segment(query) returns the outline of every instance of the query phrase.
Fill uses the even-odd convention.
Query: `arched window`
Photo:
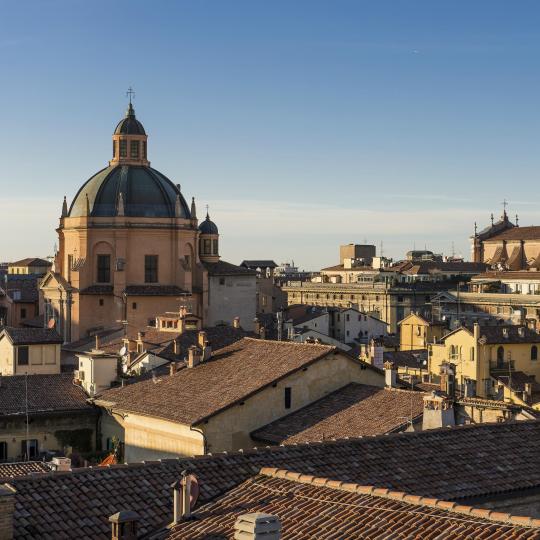
[[[536,345],[533,345],[531,348],[531,359],[532,361],[536,361],[538,358],[538,349]]]
[[[504,350],[503,346],[499,346],[497,350],[497,367],[502,367],[502,366],[504,362]]]

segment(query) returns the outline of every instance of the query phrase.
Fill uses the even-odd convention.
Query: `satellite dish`
[[[120,349],[119,353],[121,356],[125,356],[127,354],[127,350],[126,346],[124,346]]]
[[[56,327],[56,322],[54,318],[49,319],[49,320],[47,324],[47,328],[51,329]]]

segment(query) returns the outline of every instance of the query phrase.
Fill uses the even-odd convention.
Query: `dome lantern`
[[[150,162],[147,159],[147,135],[141,122],[137,120],[131,100],[132,91],[131,88],[128,92],[130,99],[129,104],[124,117],[116,126],[113,136],[113,157],[109,165],[126,164],[149,166]]]
[[[219,254],[219,233],[218,228],[214,222],[210,218],[207,205],[207,211],[206,218],[199,226],[199,256],[202,262],[218,262],[220,257]]]

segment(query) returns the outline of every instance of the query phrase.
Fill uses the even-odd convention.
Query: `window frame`
[[[105,284],[111,284],[111,254],[96,254],[96,283]],[[107,261],[107,265],[101,265],[102,261]],[[107,277],[109,279],[104,280],[103,277]]]
[[[159,255],[145,255],[144,264],[144,283],[159,283]]]
[[[122,158],[127,158],[128,156],[128,149],[127,140],[125,139],[120,139],[119,142],[119,157]]]
[[[284,390],[284,408],[288,410],[289,409],[291,409],[292,405],[292,387],[285,387]]]
[[[17,346],[17,365],[20,366],[28,366],[30,362],[28,361],[30,360],[29,353],[29,346],[27,345],[19,345],[21,346]],[[21,351],[25,351],[26,353],[26,359],[23,363],[20,356]]]

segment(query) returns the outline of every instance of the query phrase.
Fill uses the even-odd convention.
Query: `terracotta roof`
[[[174,285],[133,285],[125,287],[125,293],[129,296],[177,296],[190,294],[189,292]]]
[[[15,262],[9,263],[9,266],[33,266],[48,267],[52,266],[52,262],[39,258],[26,258]]]
[[[26,476],[37,473],[43,473],[52,471],[46,463],[39,461],[27,461],[24,462],[0,463],[0,478],[13,478],[21,476]]]
[[[457,272],[475,274],[485,271],[488,267],[488,265],[484,263],[466,262],[446,262],[425,261],[414,264],[411,268],[403,271],[403,273],[408,275],[423,274]]]
[[[537,281],[540,280],[540,272],[536,271],[520,270],[522,271],[488,271],[473,277],[472,282],[484,279],[494,279],[502,281],[515,280]]]
[[[38,301],[38,278],[34,275],[8,275],[8,280],[6,284],[7,293],[14,302],[29,303],[33,303]],[[16,296],[17,291],[20,297],[16,298]]]
[[[15,345],[46,344],[61,344],[63,341],[62,337],[57,333],[55,329],[28,327],[30,328],[20,327],[22,328],[5,326],[0,333],[0,338],[5,333],[10,341]]]
[[[206,269],[209,275],[225,276],[230,275],[243,275],[247,276],[256,275],[256,271],[240,266],[234,265],[225,261],[220,260],[220,261],[214,263],[206,262],[202,263]]]
[[[335,271],[358,272],[371,272],[378,273],[380,269],[375,269],[369,266],[357,266],[350,268],[346,268],[341,263],[340,265],[336,265],[328,267],[321,269],[321,271]]]
[[[412,414],[414,419],[419,417],[423,411],[423,393],[414,391],[382,388],[360,384],[352,383],[297,411],[271,423],[251,433],[254,439],[272,444],[290,444],[321,441],[327,439],[338,439],[382,434],[403,429],[409,426],[407,418]]]
[[[523,227],[513,227],[498,234],[488,239],[484,240],[485,243],[492,242],[496,242],[504,240],[535,240],[540,239],[540,226],[527,226]]]
[[[156,381],[146,380],[122,387],[106,390],[97,398],[96,403],[112,403],[116,409],[152,416],[186,424],[193,425],[246,398],[278,380],[335,351],[331,346],[269,341],[250,338],[245,338],[229,346],[221,349],[214,354],[211,360],[189,369],[183,369],[172,375],[164,376]]]
[[[109,295],[113,294],[113,285],[92,285],[87,287],[80,290],[80,294],[97,295]]]
[[[392,361],[399,367],[405,367],[428,370],[427,359],[428,361],[428,353],[427,349],[418,349],[420,350],[402,351],[387,351],[383,353],[384,361]]]
[[[73,374],[67,373],[61,374],[39,375],[18,375],[1,377],[0,392],[0,416],[23,415],[26,411],[26,383],[28,390],[28,410],[31,415],[58,412],[76,411],[87,412],[98,412],[87,403],[87,397],[82,388],[73,384]]]
[[[254,512],[261,512],[278,517],[281,524],[281,536],[282,540],[305,539],[329,540],[344,539],[361,539],[420,538],[424,540],[439,540],[443,538],[481,538],[485,540],[540,539],[540,519],[525,518],[500,512],[495,512],[399,492],[378,489],[353,483],[346,483],[285,470],[263,468],[260,473],[229,492],[214,502],[195,509],[196,519],[182,522],[154,537],[183,540],[233,538],[236,519],[241,515]]]
[[[70,472],[17,478],[10,482],[15,488],[15,537],[25,539],[46,538],[110,539],[109,515],[121,510],[133,510],[141,516],[139,534],[144,535],[172,521],[172,495],[170,486],[186,468],[198,477],[201,490],[199,500],[201,504],[214,500],[258,473],[261,467],[289,468],[300,473],[412,493],[422,496],[451,500],[495,495],[509,497],[515,492],[540,487],[540,463],[537,458],[540,447],[540,421],[524,421],[515,423],[472,425],[413,433],[403,433],[311,444],[275,447],[236,453],[126,465],[77,469]]]

